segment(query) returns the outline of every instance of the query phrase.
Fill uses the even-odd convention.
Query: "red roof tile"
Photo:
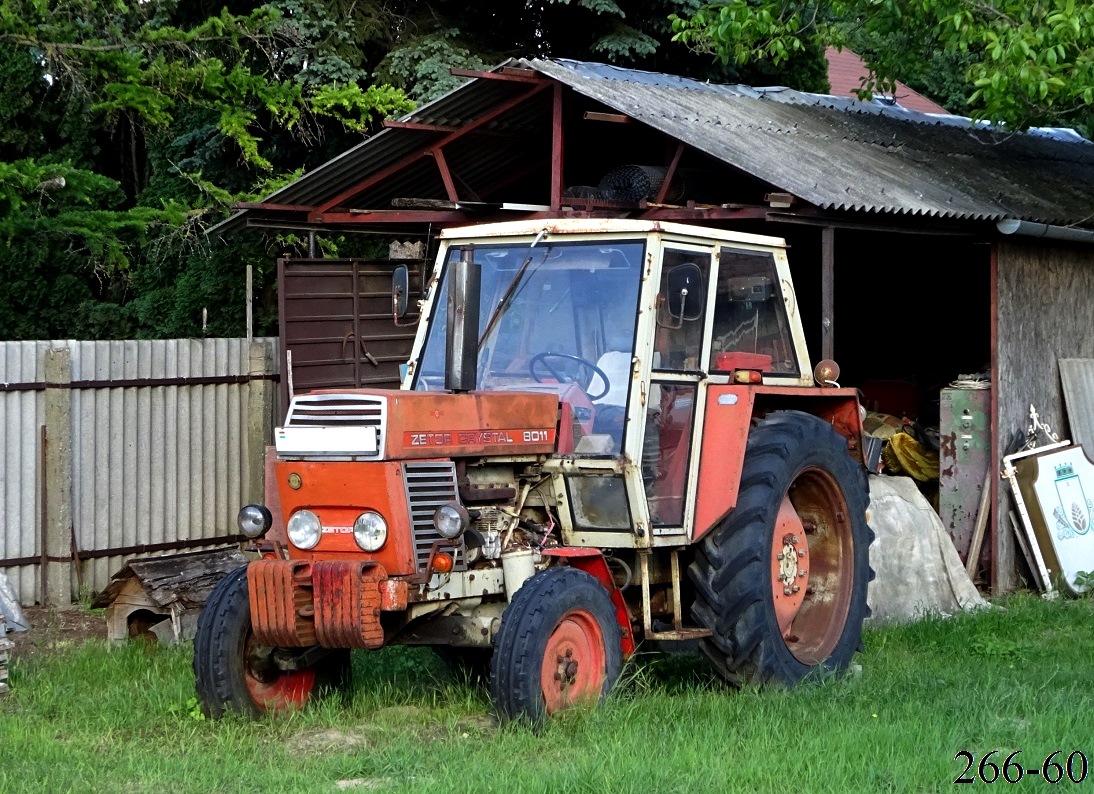
[[[868,73],[868,67],[858,55],[846,48],[838,52],[835,47],[828,47],[825,54],[828,62],[828,75],[831,86],[830,93],[836,96],[856,96],[855,92],[861,85],[862,80]],[[928,113],[947,114],[949,111],[898,81],[894,98],[901,107]]]

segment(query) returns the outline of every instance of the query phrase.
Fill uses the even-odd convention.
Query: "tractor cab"
[[[620,546],[649,545],[653,536],[686,540],[697,534],[692,510],[699,496],[697,474],[710,384],[813,385],[803,334],[782,240],[667,223],[577,220],[496,224],[444,231],[435,275],[423,305],[426,327],[419,333],[404,388],[420,391],[545,392],[557,395],[562,409],[555,467],[571,499],[563,526],[571,544],[604,545],[614,533]],[[453,382],[451,360],[465,379]],[[460,290],[459,302],[449,301],[452,290]]]

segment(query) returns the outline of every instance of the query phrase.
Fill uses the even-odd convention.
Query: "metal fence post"
[[[46,559],[45,589],[41,596],[43,605],[64,609],[72,606],[71,564],[73,520],[72,499],[73,455],[72,448],[71,391],[68,387],[71,381],[71,354],[69,348],[54,348],[45,352],[45,371],[44,414],[46,453],[44,457],[45,499],[44,511],[43,554]]]

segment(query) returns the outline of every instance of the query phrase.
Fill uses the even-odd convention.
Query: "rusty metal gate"
[[[420,260],[306,259],[281,258],[278,263],[279,309],[279,329],[281,344],[281,385],[282,411],[288,405],[289,371],[294,392],[328,388],[349,387],[399,388],[401,366],[410,356],[418,318],[417,300],[422,290],[424,262]],[[410,297],[408,314],[396,324],[393,317],[391,291],[393,270],[400,264],[406,264],[410,271]]]

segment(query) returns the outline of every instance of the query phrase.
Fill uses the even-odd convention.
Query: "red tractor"
[[[296,394],[276,435],[276,479],[289,542],[264,542],[264,556],[222,579],[202,611],[193,652],[197,690],[206,714],[217,717],[227,708],[250,714],[302,705],[320,688],[346,680],[350,649],[403,644],[434,646],[448,657],[489,664],[489,689],[499,718],[539,722],[562,708],[606,697],[638,643],[696,640],[717,671],[730,682],[796,683],[815,673],[846,668],[860,644],[869,580],[868,492],[857,391],[835,385],[834,365],[811,368],[782,240],[678,224],[625,220],[562,220],[507,223],[446,230],[421,308],[422,319],[401,390],[346,389]],[[238,515],[242,532],[258,540],[272,527],[268,509],[249,504]],[[406,313],[406,273],[397,269],[393,294],[396,316]]]

